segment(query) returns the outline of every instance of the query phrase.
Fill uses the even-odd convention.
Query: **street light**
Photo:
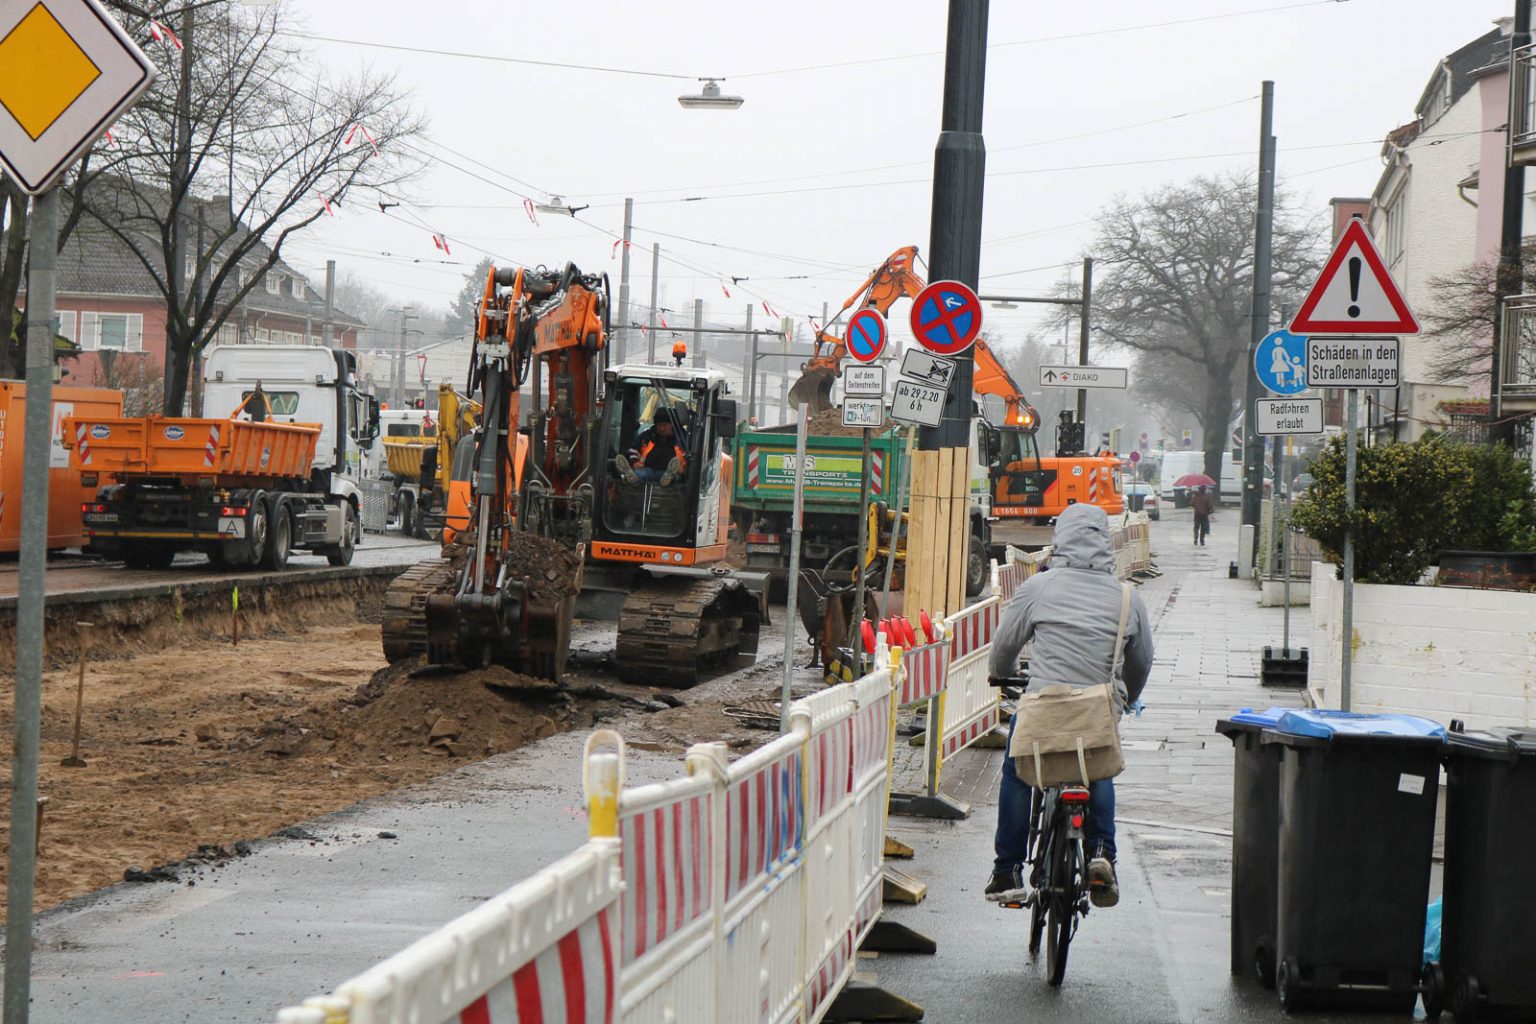
[[[745,102],[743,97],[722,94],[719,83],[724,79],[701,78],[703,85],[700,94],[678,96],[678,102],[684,107],[690,109],[717,109],[721,110],[738,108]]]

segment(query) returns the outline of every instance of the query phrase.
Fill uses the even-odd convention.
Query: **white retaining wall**
[[[1471,727],[1536,725],[1536,594],[1435,586],[1394,586],[1357,583],[1354,589],[1352,710],[1401,712],[1421,715],[1446,724],[1455,717]],[[1318,706],[1338,708],[1342,638],[1341,627],[1342,587],[1333,564],[1313,563],[1309,687]]]

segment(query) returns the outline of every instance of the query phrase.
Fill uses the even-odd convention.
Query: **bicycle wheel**
[[[1081,883],[1076,843],[1063,837],[1053,855],[1052,867],[1053,885],[1050,893],[1047,934],[1047,980],[1052,987],[1059,987],[1064,979],[1069,949],[1074,930]]]

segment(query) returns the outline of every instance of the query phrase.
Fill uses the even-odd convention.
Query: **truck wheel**
[[[353,558],[357,541],[357,520],[351,503],[344,501],[342,505],[343,518],[341,542],[327,549],[326,556],[330,566],[348,566]]]
[[[412,537],[416,535],[417,519],[414,499],[410,491],[403,491],[399,498],[399,527],[401,534],[407,537]]]
[[[263,562],[267,550],[271,523],[270,512],[265,494],[259,493],[252,497],[247,522],[247,554],[243,564],[250,566],[258,566]]]
[[[292,527],[291,518],[282,503],[278,502],[274,505],[268,531],[268,540],[261,559],[261,568],[273,571],[282,571],[288,563],[292,537]]]
[[[980,538],[973,533],[969,542],[966,576],[966,593],[968,597],[976,597],[982,593],[988,580],[988,561]]]

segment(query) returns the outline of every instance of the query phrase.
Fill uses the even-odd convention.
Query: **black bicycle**
[[[1084,831],[1089,815],[1089,789],[1075,785],[1058,785],[1034,794],[1031,803],[1029,856],[1031,893],[1021,901],[1001,903],[1005,907],[1031,910],[1028,952],[1031,960],[1037,959],[1043,942],[1046,949],[1047,980],[1052,987],[1059,987],[1064,979],[1069,949],[1080,919],[1086,916],[1090,908]],[[990,679],[991,685],[1022,691],[1027,684],[1027,678]]]

